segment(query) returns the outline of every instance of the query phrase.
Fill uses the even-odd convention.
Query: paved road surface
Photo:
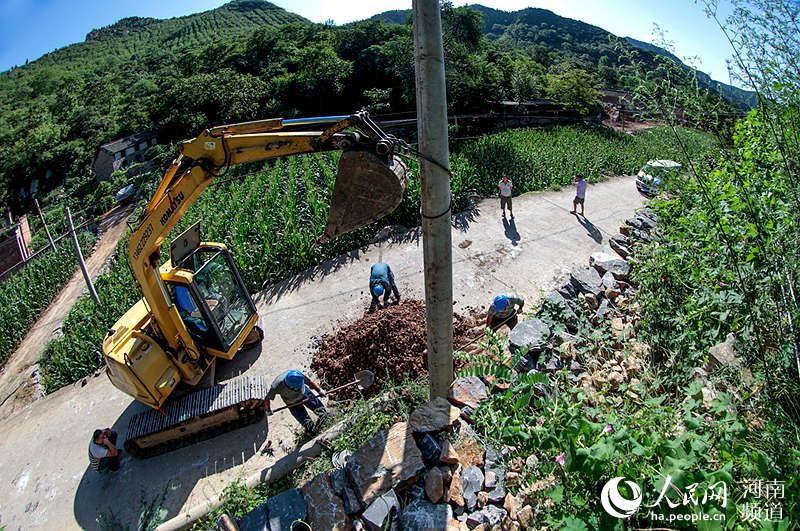
[[[114,388],[103,374],[60,390],[18,411],[0,423],[0,483],[5,487],[0,508],[0,525],[11,529],[96,529],[98,515],[133,527],[144,504],[162,498],[163,517],[170,518],[208,499],[216,498],[225,485],[273,463],[293,447],[293,421],[287,412],[271,416],[269,434],[263,425],[254,425],[146,461],[123,457],[122,470],[116,474],[100,475],[88,467],[87,448],[92,429],[111,425],[124,438],[129,417],[144,408]],[[453,231],[454,307],[485,306],[496,293],[513,290],[532,302],[563,279],[569,267],[588,264],[588,259],[642,203],[632,177],[622,177],[589,187],[587,194],[587,221],[570,214],[573,189],[525,195],[514,199],[516,218],[512,224],[502,222],[496,200],[483,200],[475,211],[456,217]],[[391,241],[361,249],[287,280],[258,294],[256,302],[265,322],[266,336],[260,348],[240,353],[233,362],[220,363],[217,373],[225,379],[245,370],[271,378],[281,370],[309,367],[311,340],[363,315],[370,299],[366,293],[370,265],[381,259],[391,264],[404,298],[424,296],[421,239],[416,230]],[[268,437],[276,452],[272,457],[259,452]]]

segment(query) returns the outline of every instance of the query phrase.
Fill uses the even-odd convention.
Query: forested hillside
[[[266,117],[349,113],[364,107],[376,113],[414,110],[413,36],[404,11],[387,15],[393,23],[371,20],[343,26],[315,24],[262,0],[235,0],[213,11],[166,20],[132,17],[88,34],[86,41],[57,50],[25,66],[0,74],[0,206],[19,212],[31,209],[32,182],[37,184],[39,197],[61,184],[76,202],[95,187],[91,165],[101,144],[144,129],[154,130],[161,144],[192,137],[207,126]],[[523,100],[545,97],[579,113],[596,108],[596,87],[633,87],[632,59],[657,76],[659,55],[636,48],[600,29],[535,8],[508,14],[480,6],[455,8],[445,2],[442,10],[450,113],[485,111],[487,102],[510,98]]]

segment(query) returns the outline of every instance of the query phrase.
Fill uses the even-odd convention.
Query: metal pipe
[[[90,275],[86,267],[77,237],[70,211],[70,210],[67,206],[66,211],[67,219],[77,256],[87,287],[92,298],[97,305],[100,305],[99,300]]]
[[[428,160],[432,159],[449,168],[448,126],[440,8],[438,0],[413,0],[413,22],[419,147],[419,151],[426,157],[421,160],[423,246],[426,302],[426,320],[430,397],[445,397],[453,378],[453,327],[451,201],[449,172]]]

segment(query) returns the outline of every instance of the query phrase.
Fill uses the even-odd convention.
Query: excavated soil
[[[368,313],[358,320],[341,328],[335,334],[324,337],[319,343],[310,366],[328,388],[339,386],[352,381],[355,373],[361,370],[370,370],[375,374],[376,383],[370,391],[374,392],[381,388],[386,380],[400,381],[405,376],[417,376],[427,374],[427,353],[425,307],[424,302],[416,299],[403,299],[399,305],[394,305]],[[485,313],[471,312],[467,317],[454,312],[454,346],[458,348],[482,335]],[[354,389],[346,389],[336,397],[352,397],[358,393]],[[460,361],[455,359],[456,369],[460,368]]]

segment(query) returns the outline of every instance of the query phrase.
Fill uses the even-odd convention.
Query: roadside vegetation
[[[55,252],[47,251],[0,284],[0,300],[4,301],[0,308],[0,368],[14,351],[41,314],[49,305],[78,267],[78,263],[73,244],[70,239],[65,239],[57,244]],[[79,243],[85,256],[89,254],[96,239],[95,235],[87,231],[81,231],[79,235]]]
[[[685,175],[667,183],[663,193],[653,203],[659,222],[660,239],[635,252],[633,280],[638,289],[634,343],[622,341],[623,335],[609,328],[579,335],[570,343],[576,357],[596,366],[618,355],[624,360],[639,341],[647,344],[647,371],[617,388],[605,385],[596,396],[570,381],[567,370],[558,373],[552,397],[538,397],[529,378],[517,378],[506,393],[495,394],[476,411],[480,432],[495,443],[509,445],[522,465],[523,482],[517,490],[538,506],[537,528],[604,529],[621,528],[784,529],[795,527],[800,511],[797,470],[800,465],[800,348],[798,344],[800,317],[797,226],[800,221],[800,149],[800,88],[784,80],[798,78],[798,46],[784,46],[787,36],[796,35],[797,8],[785,3],[757,2],[750,6],[738,2],[731,18],[720,22],[733,43],[740,73],[759,88],[760,108],[728,129],[725,149],[699,161],[689,157]],[[664,75],[641,83],[638,96],[668,121],[675,104],[687,109],[690,120],[714,120],[713,111],[668,82],[675,76]],[[600,506],[600,487],[616,476],[637,482],[645,501],[628,521],[612,517]],[[727,362],[715,361],[708,351],[729,338],[737,354]],[[479,371],[508,379],[508,369],[487,358]],[[667,523],[649,519],[649,511],[685,518]],[[623,482],[619,485],[622,496],[632,501],[638,494]],[[502,344],[491,340],[488,346],[501,356]],[[684,143],[677,133],[673,138],[677,149]],[[708,2],[708,14],[715,18],[714,3]]]
[[[385,219],[319,246],[314,243],[325,225],[339,154],[317,154],[276,160],[263,170],[247,173],[248,168],[235,168],[219,178],[192,206],[173,232],[175,236],[199,220],[204,240],[223,242],[231,249],[244,280],[251,293],[366,244],[387,224],[412,228],[419,224],[420,192],[417,161],[409,162],[411,178],[403,200],[397,210]],[[633,173],[650,158],[673,152],[666,130],[659,128],[630,135],[593,127],[576,126],[510,131],[464,143],[451,157],[451,186],[455,212],[468,209],[474,196],[494,194],[501,173],[506,172],[516,182],[516,192],[533,191],[559,187],[572,181],[573,171],[583,171],[597,179],[617,173]],[[98,308],[88,296],[76,303],[63,327],[64,336],[48,344],[42,360],[43,383],[48,393],[84,377],[103,365],[97,353],[108,329],[140,296],[127,263],[127,242],[126,238],[119,245],[109,272],[96,280],[96,288],[101,304]],[[691,148],[677,159],[700,157],[712,145],[711,136],[693,131],[682,131],[681,136]],[[169,253],[165,244],[162,254],[165,260]]]

